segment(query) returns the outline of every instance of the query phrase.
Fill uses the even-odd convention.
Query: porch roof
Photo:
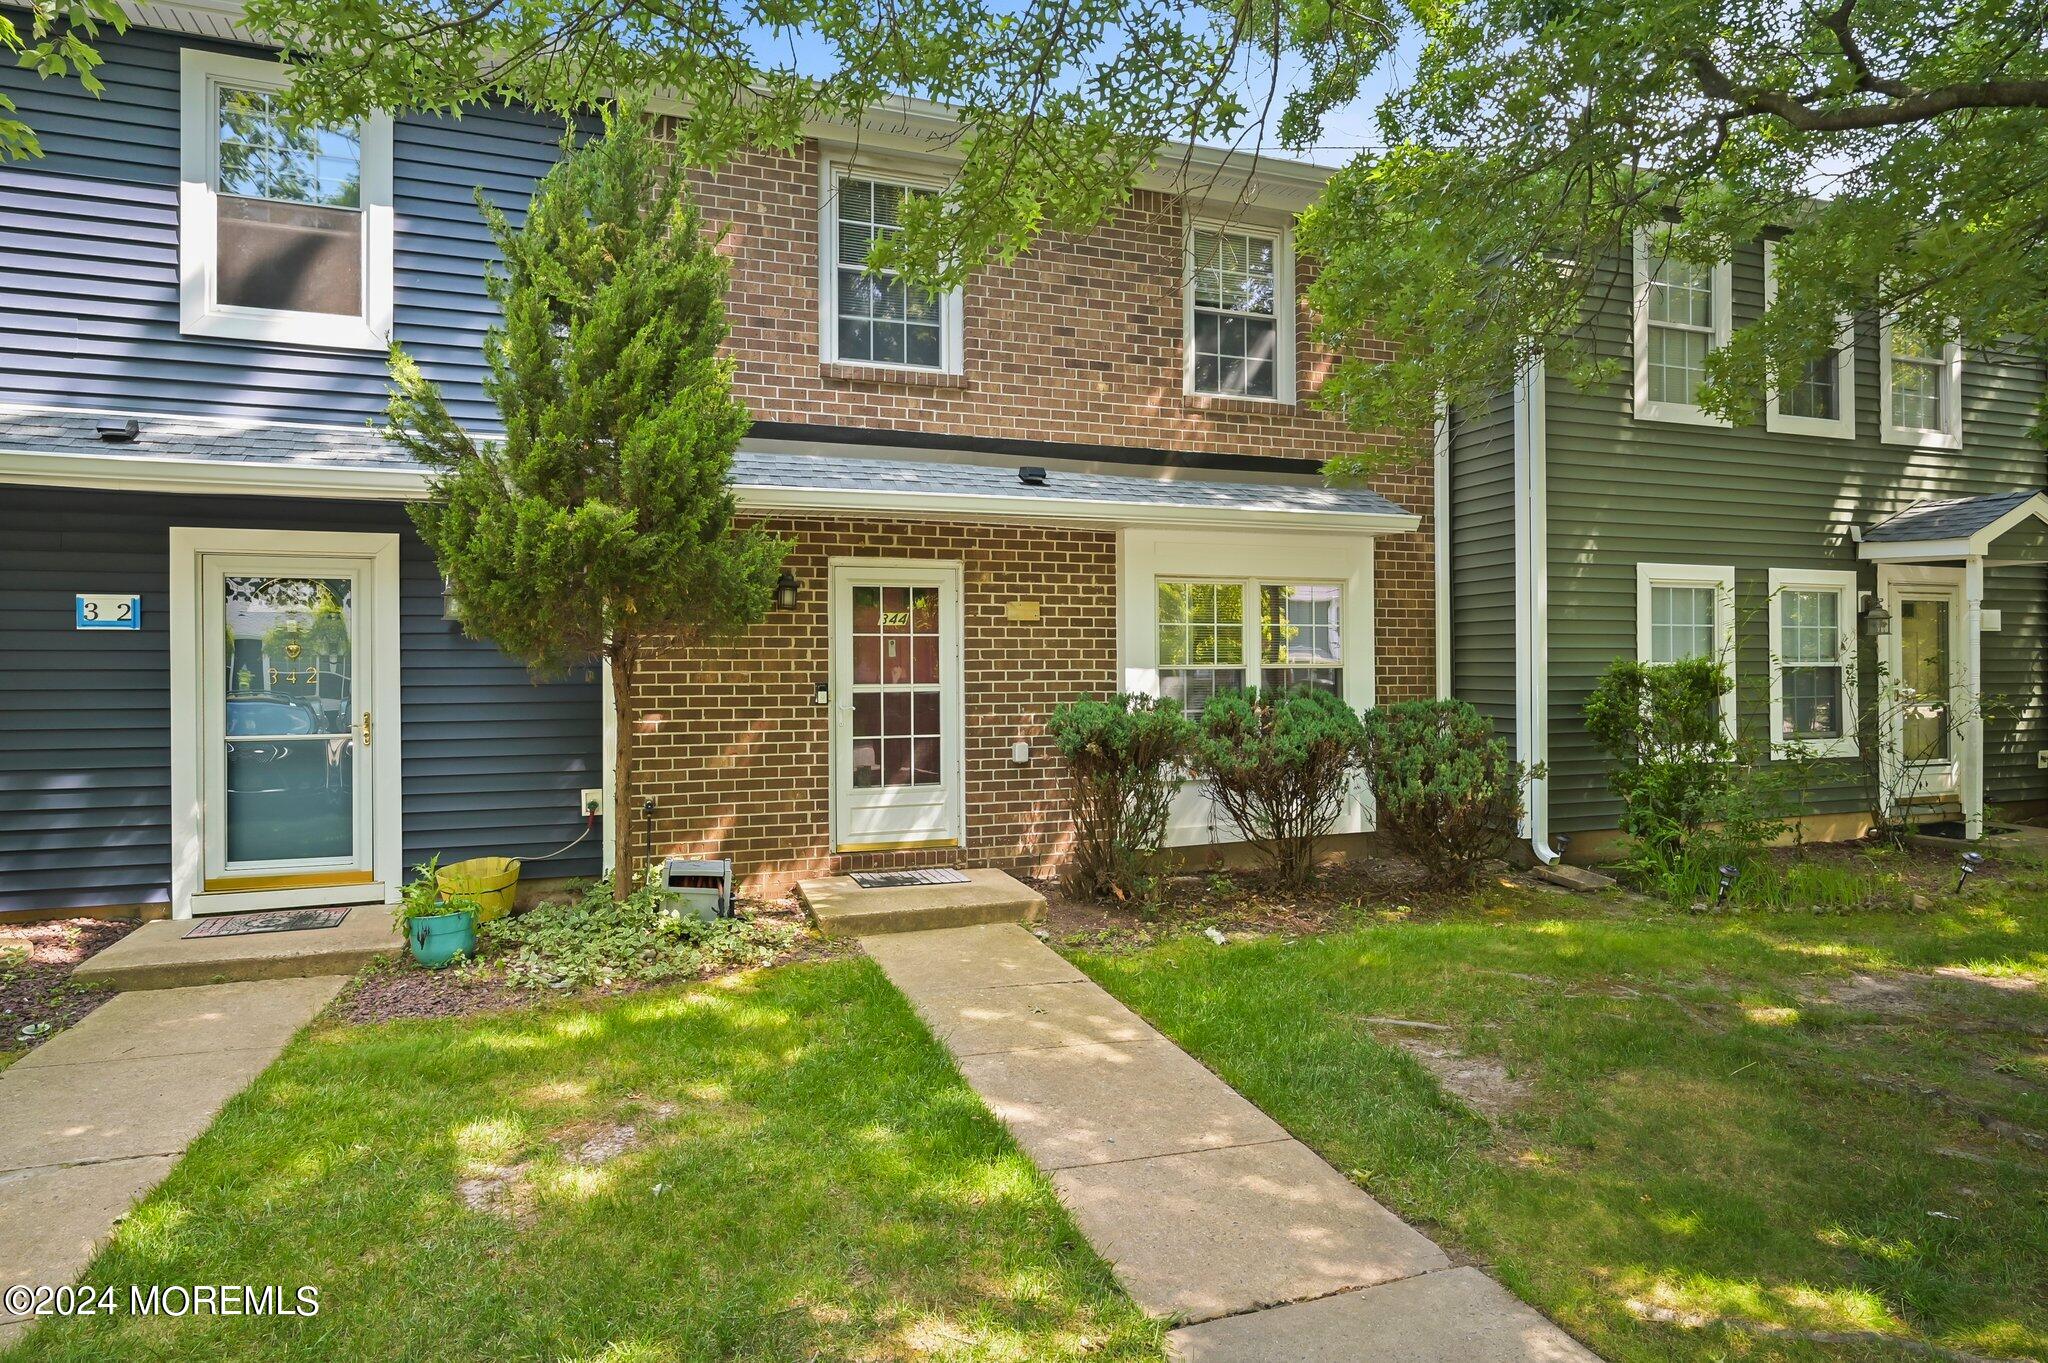
[[[1862,531],[1860,554],[1865,560],[1885,562],[1921,562],[1977,558],[2011,562],[2041,562],[2042,537],[2038,529],[2048,525],[2048,494],[2036,489],[2017,489],[2012,491],[1962,498],[1924,500]],[[2002,553],[1999,541],[2016,531],[2028,531],[2015,537],[2010,554]]]
[[[1143,477],[1051,468],[1041,484],[1021,481],[1018,465],[867,457],[855,452],[786,452],[749,441],[735,458],[733,480],[744,508],[764,512],[910,515],[1126,523],[1164,522],[1395,533],[1418,529],[1420,518],[1371,490],[1298,483]],[[137,416],[139,435],[131,442],[107,441],[97,431],[102,422],[127,420],[131,414],[35,408],[0,408],[0,481],[127,490],[409,500],[425,496],[429,473],[372,428],[161,415]]]

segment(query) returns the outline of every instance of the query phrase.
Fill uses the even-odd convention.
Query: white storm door
[[[1961,678],[1964,612],[1960,586],[1925,582],[1893,583],[1887,607],[1894,619],[1889,641],[1890,683],[1896,694],[1889,705],[1892,750],[1906,768],[1896,794],[1907,799],[1957,792],[1966,725],[1956,711]]]
[[[964,709],[962,679],[961,578],[958,565],[888,560],[840,560],[831,567],[831,723],[834,848],[842,852],[924,846],[956,846],[964,844]]]
[[[375,786],[369,759],[377,710],[373,559],[207,552],[199,558],[199,756],[202,773],[203,894],[366,885],[372,883]]]

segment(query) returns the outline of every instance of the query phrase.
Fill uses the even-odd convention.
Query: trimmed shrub
[[[1624,805],[1621,828],[1650,862],[1669,865],[1703,852],[1723,860],[1742,858],[1767,844],[1778,830],[1777,795],[1750,767],[1747,750],[1726,732],[1721,716],[1730,676],[1720,663],[1702,658],[1655,665],[1619,657],[1608,667],[1583,707],[1589,735],[1615,759],[1609,783]]]
[[[1492,721],[1461,700],[1413,700],[1377,707],[1364,715],[1364,769],[1375,798],[1379,829],[1419,863],[1432,884],[1455,888],[1470,885],[1481,864],[1505,852],[1523,812],[1523,793],[1529,772],[1512,758],[1505,742],[1494,735]]]
[[[1240,833],[1260,853],[1282,884],[1295,889],[1306,884],[1314,869],[1316,839],[1327,833],[1342,813],[1362,753],[1363,729],[1357,713],[1328,692],[1298,688],[1231,692],[1212,697],[1202,712],[1193,745],[1193,766]]]
[[[1163,841],[1171,802],[1195,730],[1176,700],[1121,693],[1104,700],[1083,699],[1056,707],[1047,721],[1049,736],[1068,764],[1070,811],[1075,823],[1075,845],[1063,879],[1069,892],[1092,898],[1143,899],[1153,887],[1149,863]]]

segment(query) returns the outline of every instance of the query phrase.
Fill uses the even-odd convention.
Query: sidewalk
[[[160,1181],[226,1102],[248,1085],[341,988],[344,977],[327,976],[153,990],[119,995],[0,1074],[0,1228],[0,1286],[71,1283],[133,1203]],[[0,1349],[12,1345],[28,1322],[0,1311]]]
[[[963,1074],[1051,1179],[1079,1225],[1143,1309],[1181,1324],[1168,1335],[1170,1351],[1188,1363],[1598,1363],[1597,1357],[1474,1267],[1454,1267],[1439,1246],[1400,1220],[1022,927],[1003,924],[861,938],[861,944],[954,1055]]]

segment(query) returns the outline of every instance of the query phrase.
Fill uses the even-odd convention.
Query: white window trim
[[[1890,313],[1880,316],[1878,333],[1880,434],[1883,443],[1930,449],[1960,449],[1962,445],[1962,349],[1959,340],[1950,340],[1944,347],[1940,369],[1944,428],[1940,430],[1896,426],[1892,418],[1892,357],[1891,334],[1894,318]]]
[[[1836,379],[1840,417],[1830,420],[1786,414],[1780,411],[1778,393],[1774,384],[1768,385],[1766,395],[1766,426],[1771,432],[1839,439],[1853,439],[1855,434],[1855,331],[1853,317],[1844,315],[1840,317],[1836,346]],[[1775,271],[1775,242],[1767,239],[1763,244],[1764,298],[1767,311],[1775,305],[1777,291]]]
[[[1769,707],[1770,743],[1773,758],[1796,755],[1829,758],[1856,758],[1859,754],[1859,681],[1857,620],[1860,588],[1855,570],[1782,569],[1773,567],[1768,572],[1770,649]],[[1786,590],[1833,591],[1840,597],[1838,620],[1842,635],[1839,663],[1842,670],[1842,736],[1831,740],[1783,741],[1783,709],[1781,653],[1782,593]]]
[[[1633,329],[1633,413],[1636,420],[1728,428],[1731,423],[1697,405],[1650,401],[1649,396],[1649,328],[1648,308],[1653,230],[1646,227],[1637,229],[1634,248]],[[1711,268],[1710,277],[1715,320],[1708,353],[1726,344],[1731,334],[1730,303],[1732,293],[1730,264],[1723,260]]]
[[[1288,407],[1296,404],[1296,311],[1293,234],[1290,227],[1213,218],[1187,217],[1184,222],[1181,261],[1183,308],[1183,391],[1187,397]],[[1204,392],[1195,387],[1194,321],[1196,312],[1192,238],[1197,229],[1272,236],[1275,246],[1275,342],[1274,395],[1270,397]]]
[[[837,276],[838,259],[837,179],[846,175],[905,188],[944,191],[946,183],[933,177],[828,155],[820,159],[818,238],[819,352],[822,362],[910,374],[937,374],[958,375],[964,372],[964,293],[958,288],[940,297],[941,363],[936,367],[856,358],[843,360],[837,352],[838,319]]]
[[[318,313],[226,307],[216,303],[216,177],[218,154],[217,92],[220,86],[279,91],[289,87],[290,74],[280,62],[184,47],[181,56],[180,328],[186,336],[333,349],[386,350],[391,342],[393,303],[392,125],[388,114],[374,111],[363,120],[360,137],[360,208],[364,219],[363,316],[349,317]]]
[[[1328,535],[1217,532],[1196,537],[1165,530],[1131,528],[1119,533],[1119,607],[1120,671],[1126,692],[1160,695],[1156,583],[1162,580],[1340,584],[1344,650],[1342,699],[1356,711],[1377,703],[1374,603],[1374,537],[1368,534]],[[1169,818],[1167,844],[1185,846],[1237,840],[1234,826],[1199,786],[1189,783],[1176,797]],[[1368,832],[1374,826],[1369,792],[1361,778],[1333,832]],[[1248,681],[1258,673],[1254,662],[1246,663]],[[1247,615],[1256,614],[1256,594],[1248,601]],[[1255,643],[1256,624],[1248,633],[1248,644]]]
[[[1637,567],[1637,659],[1645,664],[1652,661],[1651,589],[1656,586],[1709,586],[1717,589],[1714,628],[1716,655],[1723,661],[1730,681],[1722,697],[1721,711],[1726,735],[1733,742],[1738,734],[1737,697],[1737,662],[1734,644],[1734,603],[1735,571],[1731,565],[1638,562]]]

